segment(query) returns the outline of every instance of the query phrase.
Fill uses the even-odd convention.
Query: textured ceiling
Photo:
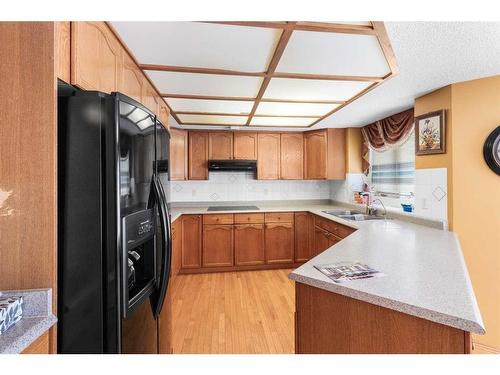
[[[354,102],[318,123],[314,128],[329,127],[359,127],[413,106],[415,98],[449,84],[500,74],[500,23],[478,22],[384,22],[400,69],[400,74],[376,88]]]

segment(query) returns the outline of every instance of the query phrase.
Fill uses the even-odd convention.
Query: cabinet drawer
[[[257,223],[255,224],[264,223],[264,214],[260,213],[251,213],[247,214],[234,214],[234,223],[236,224]]]
[[[283,212],[279,213],[265,213],[265,221],[266,223],[275,222],[282,222],[293,223],[294,219],[294,213],[292,212]]]
[[[203,223],[204,225],[211,224],[233,224],[234,220],[233,219],[233,214],[206,214],[204,215],[203,216]]]
[[[344,238],[349,235],[355,231],[355,229],[342,225],[342,224],[325,219],[315,215],[315,225],[335,235],[340,238]]]

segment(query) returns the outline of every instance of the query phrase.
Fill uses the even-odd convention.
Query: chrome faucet
[[[387,211],[385,206],[381,199],[377,198],[370,203],[372,204],[367,203],[366,210],[367,215],[372,215],[376,214],[376,209],[372,207],[375,202],[378,201],[382,206],[384,210],[384,212],[382,215],[385,219],[387,216]]]

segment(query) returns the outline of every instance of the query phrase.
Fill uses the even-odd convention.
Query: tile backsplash
[[[274,200],[317,199],[330,199],[330,181],[296,180],[256,180],[254,173],[248,172],[209,172],[209,180],[196,181],[192,180],[188,181],[171,181],[170,185],[172,202],[221,201],[251,201]]]
[[[431,169],[415,169],[414,199],[414,214],[417,216],[434,220],[447,221],[447,201],[448,197],[447,176],[447,168],[433,168]],[[347,173],[346,180],[340,181],[330,181],[330,199],[342,202],[353,203],[353,192],[361,190],[362,185],[366,178],[363,174],[355,173]],[[386,206],[399,206],[398,199],[380,198],[385,202]]]

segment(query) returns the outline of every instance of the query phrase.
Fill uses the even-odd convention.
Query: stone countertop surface
[[[15,354],[23,351],[57,322],[57,318],[52,313],[52,289],[34,289],[32,290],[6,291],[0,292],[4,296],[18,296],[22,295],[24,300],[23,307],[23,318],[0,336],[0,354]]]
[[[397,219],[387,220],[349,221],[321,212],[326,210],[346,208],[335,204],[315,204],[284,202],[280,204],[256,204],[260,211],[207,211],[208,205],[171,208],[172,222],[184,214],[211,214],[265,212],[305,211],[348,226],[358,230],[291,272],[289,278],[295,281],[363,301],[477,334],[484,334],[485,330],[458,239],[455,233]],[[354,261],[363,263],[384,273],[383,277],[349,281],[339,284],[334,282],[313,266],[338,262]]]

